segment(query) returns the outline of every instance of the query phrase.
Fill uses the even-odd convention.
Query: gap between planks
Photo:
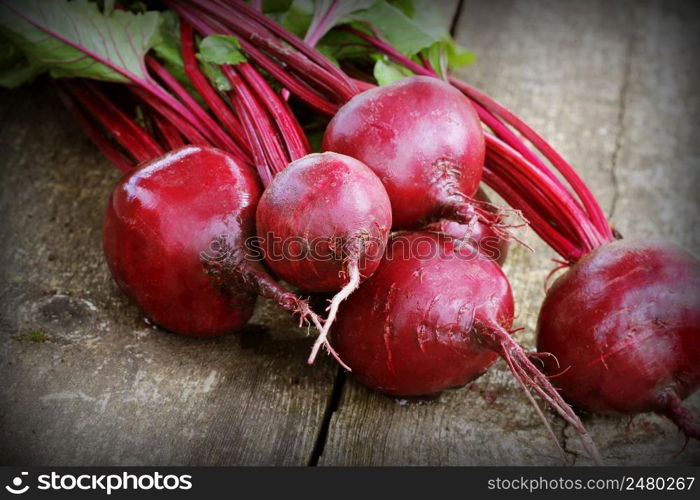
[[[340,406],[341,398],[348,376],[341,366],[338,368],[334,382],[323,417],[308,464],[308,466],[314,467],[318,466],[319,461],[324,452],[333,416]],[[452,3],[449,26],[450,35],[454,36],[461,16],[464,0],[457,0]],[[448,12],[449,6],[442,5],[443,12]]]

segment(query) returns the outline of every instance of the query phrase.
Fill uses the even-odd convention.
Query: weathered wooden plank
[[[259,307],[254,327],[241,335],[201,343],[149,330],[111,284],[98,247],[102,204],[117,177],[81,136],[43,86],[29,91],[1,96],[3,165],[0,171],[0,283],[0,354],[0,462],[5,463],[105,464],[254,463],[302,464],[308,461],[332,384],[333,369],[327,363],[310,371],[302,365],[309,343],[269,308]],[[504,1],[487,3],[467,2],[458,34],[463,44],[477,51],[480,62],[463,75],[520,113],[571,159],[602,200],[625,235],[666,237],[698,252],[697,201],[699,147],[692,136],[700,114],[693,86],[698,80],[696,12],[668,5],[588,4],[579,6]],[[554,449],[501,364],[470,387],[420,405],[401,405],[349,382],[333,420],[321,464],[513,464],[558,463]],[[671,426],[655,416],[643,416],[626,430],[626,420],[589,417],[586,421],[612,463],[688,463],[699,460],[696,443],[675,458],[683,442]],[[537,255],[514,249],[507,267],[518,300],[520,324],[529,328],[524,341],[530,342],[543,279],[552,265],[544,258],[553,255],[531,237]],[[578,454],[577,440],[557,420],[556,429],[565,436],[567,449]],[[698,396],[690,404],[699,411]]]
[[[517,112],[545,136],[573,163],[609,212],[625,235],[668,238],[698,252],[697,170],[700,145],[692,138],[698,119],[698,102],[693,84],[698,81],[700,65],[694,55],[699,33],[696,14],[674,7],[635,2],[465,1],[456,34],[460,42],[477,53],[478,63],[462,72],[463,76]],[[333,415],[321,465],[396,464],[553,464],[559,460],[541,425],[501,362],[468,388],[450,392],[431,402],[403,405],[364,389],[350,379],[346,384],[337,410]],[[628,428],[626,419],[590,417],[584,418],[609,463],[642,464],[694,463],[700,458],[700,447],[694,442],[678,456],[684,440],[670,423],[651,414],[637,417]],[[529,234],[535,254],[514,247],[505,267],[517,298],[517,323],[527,329],[518,337],[532,347],[537,311],[544,296],[542,281],[553,266],[549,259],[555,255]],[[562,434],[566,449],[581,463],[587,463],[572,432],[555,419],[555,429]],[[688,403],[698,413],[700,398],[697,393]]]
[[[695,4],[684,2],[635,3],[628,13],[634,29],[628,44],[629,58],[620,92],[621,98],[615,135],[615,145],[610,162],[615,197],[609,206],[613,221],[622,234],[630,238],[658,238],[676,243],[700,256],[700,143],[697,138],[700,122],[700,100],[697,93],[697,83],[700,79],[700,61],[697,56],[700,45],[700,11]],[[672,426],[659,417],[638,418],[629,433],[625,432],[626,420],[590,419],[589,428],[603,446],[608,447],[611,460],[625,463],[627,455],[642,465],[652,461],[662,463],[671,459],[697,465],[700,461],[700,447],[695,440],[679,457],[672,457],[681,449],[683,440]],[[696,394],[687,401],[696,415],[700,415],[700,394]],[[580,159],[581,166],[587,164],[585,154]],[[566,430],[572,448],[577,447]]]
[[[645,237],[663,238],[680,244],[697,255],[700,251],[700,145],[697,134],[700,126],[700,98],[697,91],[700,78],[700,11],[697,4],[682,2],[659,2],[646,6],[640,5],[633,11],[635,31],[629,46],[630,62],[626,69],[626,77],[619,117],[620,128],[617,137],[617,153],[614,157],[615,177],[619,195],[614,207],[613,219],[623,234],[638,238]]]
[[[101,221],[104,204],[119,175],[97,152],[79,131],[47,85],[36,85],[20,91],[0,93],[0,106],[4,115],[0,146],[3,153],[0,174],[0,368],[0,462],[7,464],[265,464],[304,465],[309,462],[332,387],[336,369],[324,359],[312,369],[304,364],[311,340],[269,305],[260,303],[252,324],[245,332],[213,340],[189,339],[155,330],[142,321],[136,308],[128,304],[111,281],[101,253]]]

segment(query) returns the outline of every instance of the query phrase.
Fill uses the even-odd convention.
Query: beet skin
[[[452,86],[438,79],[424,76],[414,76],[358,94],[341,108],[329,123],[323,139],[323,150],[341,153],[360,160],[375,172],[384,184],[391,200],[394,229],[407,229],[416,228],[441,217],[457,218],[463,223],[473,216],[473,210],[466,198],[475,194],[481,179],[485,153],[484,137],[478,115],[466,97]]]
[[[664,242],[620,240],[600,247],[584,257],[555,282],[549,290],[540,313],[538,325],[538,351],[554,354],[552,358],[545,358],[548,374],[560,373],[554,380],[566,399],[578,407],[592,412],[608,414],[632,414],[654,411],[670,416],[689,436],[699,437],[698,426],[679,402],[700,387],[700,267],[696,258],[675,246]]]
[[[251,316],[255,300],[255,294],[217,287],[205,272],[200,255],[209,250],[212,241],[224,235],[232,245],[242,244],[242,239],[254,232],[255,210],[261,191],[253,170],[236,162],[229,154],[210,148],[189,145],[143,164],[121,180],[111,194],[104,218],[103,241],[106,260],[113,277],[123,292],[140,306],[146,316],[159,325],[174,332],[194,336],[215,336],[233,331],[244,325]]]

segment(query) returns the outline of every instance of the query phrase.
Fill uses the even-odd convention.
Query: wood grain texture
[[[86,140],[46,85],[36,84],[16,92],[0,92],[0,152],[0,326],[0,464],[108,465],[225,464],[303,465],[317,459],[320,465],[469,465],[560,464],[556,449],[502,362],[472,384],[428,402],[402,402],[368,391],[348,377],[334,412],[329,412],[336,369],[325,357],[311,370],[304,363],[311,341],[271,305],[260,301],[252,325],[240,334],[204,342],[151,329],[112,284],[101,254],[100,227],[104,202],[119,176]],[[700,155],[700,100],[696,89],[700,76],[700,18],[696,9],[682,2],[568,2],[536,0],[465,1],[456,27],[459,41],[478,55],[477,63],[460,74],[517,112],[553,143],[576,167],[625,236],[666,238],[700,254],[698,202]],[[679,455],[683,441],[669,421],[647,414],[628,424],[627,419],[584,417],[609,464],[700,464],[700,446],[693,442]],[[515,290],[520,341],[532,347],[537,310],[544,296],[542,284],[555,256],[529,232],[523,234],[536,253],[513,247],[505,269]],[[550,414],[555,431],[576,463],[587,463],[571,430]],[[456,12],[457,2],[435,3],[447,20]],[[326,422],[329,427],[318,458],[313,450]],[[694,395],[688,405],[700,415],[700,395]]]
[[[696,57],[700,28],[697,10],[682,3],[521,1],[498,0],[483,2],[466,0],[455,32],[460,43],[477,53],[477,63],[461,72],[461,76],[511,108],[540,132],[578,169],[618,228],[628,237],[669,239],[699,254],[698,171],[700,164],[700,143],[693,138],[698,129],[699,101],[697,91],[700,64]],[[438,399],[420,404],[403,404],[373,393],[349,379],[332,420],[320,465],[397,464],[464,465],[555,464],[560,462],[541,425],[501,362],[467,388],[446,393]],[[583,418],[609,464],[687,464],[700,462],[700,446],[694,442],[678,455],[685,442],[670,422],[654,415],[642,415],[633,420],[588,416]],[[532,254],[520,247],[512,248],[505,269],[511,281],[517,302],[516,323],[526,329],[517,336],[526,346],[533,347],[537,311],[544,297],[543,284],[556,256],[531,233],[522,234],[535,250]],[[553,420],[567,450],[578,464],[588,463],[572,430]],[[696,414],[700,414],[700,394],[687,401]]]
[[[36,84],[19,91],[0,93],[2,168],[0,172],[0,381],[0,461],[4,464],[107,465],[226,464],[305,465],[309,462],[332,387],[336,369],[324,358],[312,369],[304,364],[312,340],[268,303],[260,302],[250,326],[242,333],[211,340],[190,339],[153,329],[143,321],[137,309],[126,302],[110,278],[101,252],[101,226],[103,207],[118,178],[116,170],[97,153],[70,118],[48,85]]]

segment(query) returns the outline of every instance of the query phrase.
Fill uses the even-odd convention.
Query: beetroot
[[[385,257],[376,272],[342,305],[333,333],[333,341],[339,355],[351,368],[355,377],[366,386],[391,395],[410,396],[435,394],[445,389],[463,385],[479,376],[500,356],[505,359],[514,376],[546,423],[545,419],[529,392],[530,387],[577,429],[592,457],[598,461],[597,452],[579,419],[509,334],[513,319],[513,296],[507,279],[496,262],[483,258],[477,259],[456,250],[454,240],[436,233],[395,233],[390,240]]]
[[[375,174],[360,161],[337,153],[310,154],[290,164],[274,178],[265,190],[257,208],[257,232],[269,267],[281,278],[307,292],[323,292],[341,290],[331,301],[327,320],[310,357],[312,361],[335,317],[339,303],[357,288],[361,280],[371,275],[379,264],[385,248],[391,224],[391,206],[385,188]]]
[[[347,271],[348,259],[354,261],[363,279],[370,276],[379,265],[391,226],[391,207],[386,191],[376,175],[360,161],[338,153],[318,153],[308,155],[290,164],[274,178],[265,190],[257,207],[256,223],[267,263],[278,276],[305,291],[312,292],[336,291],[348,283],[343,273]],[[366,249],[361,255],[353,255],[359,249]],[[291,244],[283,244],[294,238]],[[283,255],[287,252],[294,255]]]
[[[545,357],[545,369],[550,376],[558,375],[556,383],[562,387],[562,395],[583,409],[595,412],[632,415],[643,411],[655,411],[670,417],[688,437],[700,438],[700,427],[680,401],[699,388],[700,338],[697,320],[700,316],[700,261],[668,243],[618,241],[600,206],[574,170],[546,142],[511,113],[481,93],[476,93],[489,112],[501,116],[534,143],[568,181],[570,188],[563,185],[546,165],[530,161],[512,147],[493,136],[486,135],[488,153],[484,168],[484,178],[511,206],[522,211],[534,230],[563,258],[559,267],[571,267],[549,291],[540,314],[538,330],[538,348]],[[496,117],[491,115],[495,128],[500,130]]]
[[[261,191],[254,171],[222,151],[207,147],[187,146],[145,163],[121,180],[112,192],[105,215],[103,239],[105,256],[112,275],[119,286],[155,323],[171,331],[192,336],[213,336],[230,332],[244,325],[252,314],[256,294],[272,298],[289,311],[302,313],[303,318],[309,314],[305,303],[276,283],[257,262],[247,259],[244,245],[247,238],[254,235],[255,210]]]
[[[449,84],[434,78],[416,76],[403,79],[392,84],[368,90],[354,97],[338,111],[329,124],[323,138],[323,150],[339,152],[360,160],[373,170],[383,182],[391,200],[394,227],[398,229],[416,228],[442,216],[468,222],[474,215],[474,208],[468,200],[476,191],[481,177],[485,151],[482,129],[477,115],[467,98]]]
[[[700,387],[700,268],[697,259],[673,245],[661,242],[620,240],[603,246],[584,257],[554,283],[548,292],[539,316],[538,333],[538,350],[554,354],[555,358],[546,359],[547,372],[553,374],[561,372],[554,380],[567,399],[576,406],[593,412],[609,414],[631,414],[654,411],[667,415],[689,436],[700,438],[700,428],[679,402]]]

